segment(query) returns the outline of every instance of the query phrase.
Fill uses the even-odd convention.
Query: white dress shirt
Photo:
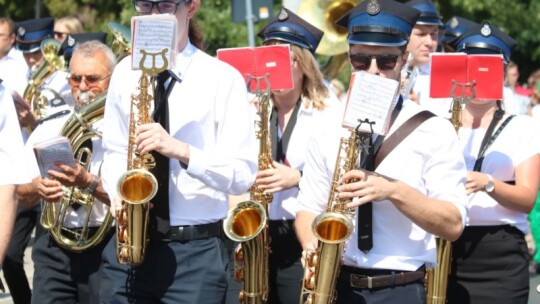
[[[517,115],[510,121],[487,150],[482,165],[481,172],[490,174],[495,179],[503,181],[515,181],[515,169],[524,161],[537,154],[540,150],[540,134],[533,119],[529,116]],[[484,191],[479,191],[468,196],[469,211],[466,224],[470,226],[502,225],[509,224],[517,227],[524,233],[528,233],[528,225],[527,214],[521,212],[510,210],[501,205]],[[482,141],[487,129],[480,128],[474,129],[461,127],[459,133],[460,141],[468,170],[472,171],[474,167]]]
[[[24,91],[27,84],[28,66],[23,56],[21,51],[17,50],[13,47],[6,56],[0,59],[0,77],[3,81],[3,85],[10,91],[16,91],[19,95],[23,96]]]
[[[48,120],[41,124],[33,131],[25,145],[27,159],[29,160],[30,172],[30,176],[35,177],[40,175],[39,167],[33,151],[33,146],[38,143],[54,138],[60,134],[65,124],[72,115],[67,114],[54,119]],[[86,207],[82,206],[76,210],[69,208],[64,221],[64,226],[70,228],[78,228],[83,226],[87,212]],[[98,176],[104,153],[102,148],[101,139],[95,136],[92,140],[92,159],[90,165],[90,172]],[[96,200],[89,221],[89,227],[97,227],[102,223],[108,209],[108,206],[97,200]],[[102,131],[103,125],[101,120],[92,126],[98,131]]]
[[[29,183],[31,179],[26,168],[26,162],[24,156],[24,146],[17,116],[13,100],[10,94],[4,86],[0,83],[0,171],[0,185],[11,184],[22,184]]]
[[[297,120],[289,141],[286,156],[288,162],[291,168],[299,170],[303,170],[307,152],[308,141],[311,136],[315,136],[314,131],[317,125],[323,122],[327,117],[343,111],[343,105],[334,95],[325,101],[327,107],[322,110],[315,109],[312,104],[306,108],[302,103],[297,114]],[[294,219],[296,214],[294,207],[290,209],[297,197],[299,191],[299,187],[293,187],[288,189],[277,192],[273,194],[273,200],[269,207],[269,219],[273,220],[290,219]],[[278,128],[278,133],[280,138],[283,131]]]
[[[396,147],[382,162],[377,168],[375,172],[400,181],[429,197],[450,202],[457,207],[464,221],[466,214],[466,196],[465,187],[466,169],[455,130],[449,122],[441,118],[433,117],[422,124]],[[429,267],[436,264],[435,237],[415,224],[395,207],[392,202],[387,200],[373,202],[373,249],[365,254],[357,248],[357,234],[356,230],[346,244],[346,249],[343,257],[345,265],[364,268],[391,269],[412,271],[425,264]],[[336,116],[334,120],[319,126],[317,135],[310,141],[303,177],[300,183],[300,192],[298,196],[299,208],[318,214],[326,209],[337,157],[340,137],[349,137],[351,132],[340,127],[342,116]],[[403,107],[386,137],[387,138],[410,117],[422,110],[416,103],[404,102]],[[356,214],[352,219],[356,227]]]
[[[182,81],[174,86],[168,100],[170,128],[169,133],[175,138],[189,145],[190,157],[187,168],[183,168],[177,159],[170,159],[169,192],[170,222],[172,226],[210,223],[226,217],[228,209],[227,204],[228,194],[238,195],[247,191],[256,177],[258,146],[254,135],[253,114],[248,101],[245,80],[235,69],[195,48],[192,44],[188,43],[184,50],[176,56],[176,66],[173,70]],[[118,196],[116,186],[120,176],[127,170],[127,151],[131,97],[137,90],[141,73],[130,69],[130,59],[119,62],[113,73],[106,101],[104,124],[108,127],[104,130],[103,144],[106,151],[103,166],[103,179],[105,187],[112,200]]]

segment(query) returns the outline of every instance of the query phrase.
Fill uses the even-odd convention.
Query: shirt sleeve
[[[255,118],[249,102],[245,82],[241,75],[229,66],[219,62],[221,75],[214,101],[215,114],[214,121],[216,136],[215,149],[199,149],[190,145],[190,158],[187,173],[208,186],[219,191],[235,195],[245,193],[253,183],[255,178],[258,167],[257,161],[258,149],[254,126]]]
[[[23,142],[20,128],[13,100],[7,90],[0,84],[0,144],[0,167],[5,174],[0,174],[0,184],[25,184],[31,181],[27,173],[24,157],[25,155]]]

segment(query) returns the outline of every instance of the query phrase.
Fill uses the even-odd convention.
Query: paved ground
[[[530,286],[530,293],[529,304],[540,304],[540,292],[537,291],[537,288],[540,284],[540,275],[535,275],[537,276],[531,277]],[[30,281],[30,285],[32,285],[33,269],[33,265],[31,259],[31,247],[29,246],[25,252],[25,270],[28,276]],[[5,294],[0,293],[0,304],[13,304],[11,297],[7,289]],[[3,282],[5,283],[3,276],[2,277]]]

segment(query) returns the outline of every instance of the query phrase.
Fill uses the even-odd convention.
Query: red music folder
[[[262,77],[267,73],[271,90],[289,89],[293,88],[292,72],[290,56],[290,47],[287,45],[275,45],[271,46],[233,48],[221,49],[217,50],[217,58],[228,63],[239,71],[244,76],[247,85],[248,81],[248,74],[252,77]],[[249,91],[256,91],[256,81],[251,81]],[[260,90],[265,90],[267,86],[265,81],[260,80]]]
[[[498,55],[468,55],[464,53],[443,54],[431,54],[430,95],[431,98],[450,98],[454,80],[461,84],[476,82],[474,86],[475,94],[475,99],[492,100],[501,100],[503,97],[504,65],[502,56]],[[463,95],[463,87],[458,85],[455,90],[454,97],[459,97]],[[465,96],[470,97],[472,92],[468,86],[465,91]]]

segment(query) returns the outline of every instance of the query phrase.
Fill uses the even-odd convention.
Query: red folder
[[[260,90],[266,90],[267,86],[262,77],[267,74],[271,90],[289,89],[293,89],[293,84],[290,54],[290,49],[288,45],[276,45],[270,46],[221,49],[217,50],[217,58],[228,63],[239,71],[244,76],[247,85],[249,80],[248,75],[255,78],[259,78]],[[251,81],[249,90],[254,92],[257,88],[256,81]]]
[[[447,98],[451,97],[452,89],[454,85],[454,81],[460,84],[466,84],[475,81],[474,90],[476,99],[493,100],[501,100],[503,97],[504,66],[503,61],[503,57],[498,55],[468,55],[464,53],[456,53],[452,54],[431,54],[430,95],[431,98]],[[471,97],[471,91],[470,87],[465,87],[465,94],[463,94],[463,86],[457,85],[455,88],[454,97],[464,96]]]

